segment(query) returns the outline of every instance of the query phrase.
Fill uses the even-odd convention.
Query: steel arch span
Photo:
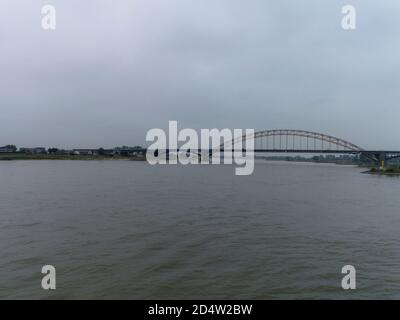
[[[343,151],[347,153],[361,153],[365,150],[357,145],[343,139],[328,135],[311,131],[287,129],[277,129],[273,130],[266,130],[254,132],[254,135],[244,135],[241,137],[225,142],[220,145],[220,149],[234,148],[247,140],[254,138],[255,144],[254,148],[260,150],[280,152],[278,151],[289,152],[287,151],[308,152],[320,151],[327,152],[338,152]]]

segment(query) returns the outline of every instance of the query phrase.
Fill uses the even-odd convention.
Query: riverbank
[[[51,154],[35,154],[13,153],[5,153],[0,155],[0,161],[26,160],[86,160],[88,161],[93,160],[123,160],[142,161],[146,161],[145,157],[135,156],[123,156],[115,155],[111,156],[107,155],[73,155],[67,154],[63,155]]]
[[[394,165],[381,169],[375,168],[371,168],[370,170],[363,172],[363,173],[375,175],[395,176],[400,176],[400,165]]]

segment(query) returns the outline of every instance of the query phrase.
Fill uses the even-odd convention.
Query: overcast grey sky
[[[116,0],[1,0],[0,5],[0,145],[11,143],[21,146],[106,147],[143,144],[147,130],[156,127],[166,128],[169,120],[178,120],[179,127],[204,128],[305,129],[329,134],[347,139],[366,148],[400,148],[400,2],[396,0],[325,0]],[[357,31],[344,31],[341,27],[341,7],[350,3],[357,8]],[[41,9],[44,4],[53,4],[57,11],[57,30],[45,32],[41,27]]]

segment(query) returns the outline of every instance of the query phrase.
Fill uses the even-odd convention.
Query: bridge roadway
[[[391,159],[400,158],[400,151],[380,150],[343,150],[321,149],[312,150],[300,149],[261,149],[257,148],[252,151],[255,153],[278,153],[283,154],[287,153],[306,154],[348,154],[355,155],[359,154],[364,156],[377,163],[383,166]],[[218,149],[209,149],[208,151],[205,149],[200,149],[192,150],[188,149],[187,152],[192,154],[203,155],[208,153],[209,155],[210,156],[218,151]],[[182,152],[182,150],[172,149],[164,149],[162,150],[155,150],[156,156],[160,153],[168,155],[172,152],[177,153],[178,151]],[[231,152],[235,151],[244,153],[247,152],[247,149],[232,150]],[[146,153],[148,149],[144,148],[138,151],[142,153]],[[221,153],[229,152],[230,151],[223,149],[219,149],[220,154]]]
[[[391,154],[399,154],[400,156],[400,151],[391,151],[381,150],[377,151],[363,150],[362,151],[358,150],[337,150],[319,149],[315,150],[295,149],[260,149],[256,148],[253,152],[258,153],[303,153],[326,154],[376,154],[382,153]],[[182,152],[185,150],[175,149],[155,149],[163,153],[178,152]],[[189,149],[187,151],[194,153],[195,152],[200,154],[208,149]],[[148,148],[142,148],[134,150],[140,153],[146,153]],[[219,149],[209,149],[208,148],[209,153],[215,153]],[[245,149],[233,150],[231,151],[236,151],[247,152],[247,149],[243,148]],[[224,153],[230,150],[220,149],[219,151]]]

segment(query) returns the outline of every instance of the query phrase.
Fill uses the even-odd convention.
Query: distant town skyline
[[[45,32],[41,27],[41,8],[45,2],[38,0],[26,1],[16,0],[0,2],[0,115],[0,147],[11,143],[21,147],[38,146],[65,148],[109,148],[120,145],[145,145],[146,132],[153,128],[167,128],[169,120],[177,120],[181,126],[198,130],[202,128],[300,129],[320,132],[348,140],[368,149],[399,149],[400,84],[400,40],[398,36],[400,3],[394,1],[352,0],[357,12],[357,30],[342,30],[341,25],[343,1],[327,1],[306,0],[299,2],[289,1],[255,0],[248,2],[233,0],[212,1],[146,0],[49,1],[57,10],[57,29]]]

